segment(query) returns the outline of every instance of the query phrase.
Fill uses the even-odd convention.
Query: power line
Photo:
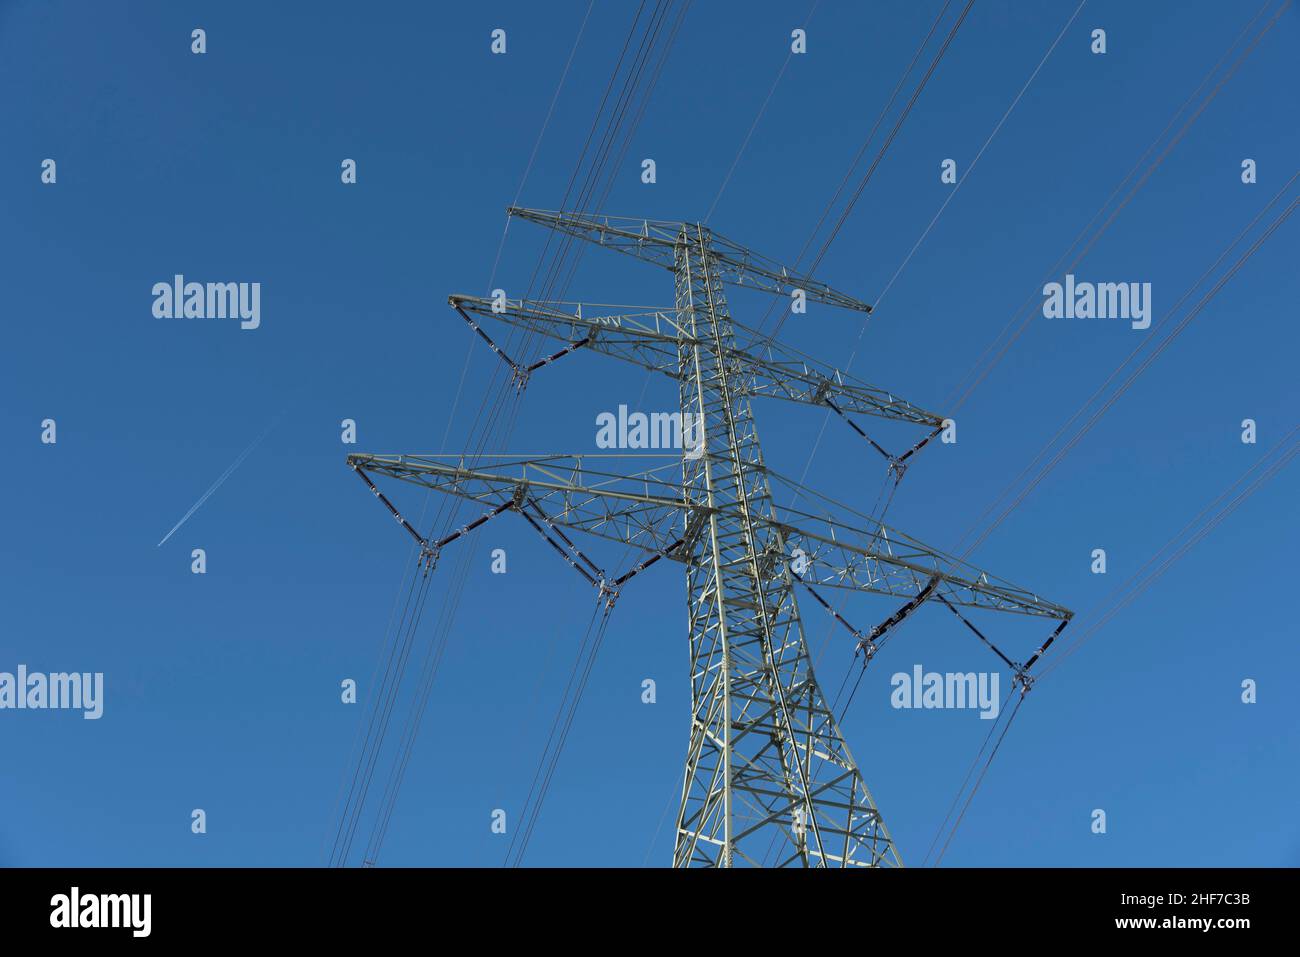
[[[395,655],[398,647],[396,640],[389,657],[389,667],[385,674],[385,682],[378,690],[371,718],[371,730],[367,732],[366,742],[354,774],[353,785],[349,792],[349,808],[354,794],[358,793],[363,796],[368,793],[369,781],[373,775],[375,766],[383,741],[383,731],[387,726],[387,719],[391,709],[391,704],[404,674],[404,667],[400,667],[394,672]],[[350,810],[346,825],[341,821],[340,828],[340,836],[336,838],[336,846],[340,849],[350,847],[351,835],[355,831],[361,810],[360,803],[364,803],[364,796],[358,806]],[[464,576],[468,566],[468,555],[463,555],[457,569],[461,574],[453,577],[453,583],[458,582],[463,588]],[[449,504],[456,510],[460,503],[444,500],[440,504],[439,513],[433,524],[436,529],[444,518],[444,512]],[[487,406],[488,400],[493,390],[491,385],[486,392],[475,419],[475,427]],[[497,417],[495,411],[489,418],[489,429],[481,433],[480,446],[481,450],[491,431],[491,424]],[[494,410],[499,410],[505,394],[503,389],[498,386],[497,397],[492,406]],[[549,122],[549,112],[534,148],[534,157]],[[634,22],[628,36],[629,42],[635,31],[636,24],[640,16],[640,9]],[[520,183],[521,190],[528,177],[531,167],[532,159]],[[459,588],[453,588],[452,601],[458,605]],[[404,654],[397,661],[404,661],[409,652],[409,647],[404,647]],[[569,69],[567,65],[559,83],[562,85]],[[403,611],[403,629],[407,626],[407,612]],[[587,22],[585,17],[579,32],[579,40]],[[559,85],[552,101],[552,108],[559,94]],[[406,630],[408,644],[414,633]],[[447,517],[448,524],[456,518],[453,514]],[[451,423],[451,416],[449,416],[447,426],[449,431]],[[376,720],[381,720],[376,734]],[[381,808],[379,821],[385,817]],[[346,851],[343,858],[339,863],[346,862]],[[579,41],[575,41],[574,48],[575,52]],[[410,604],[410,595],[408,595],[408,609]],[[469,356],[467,354],[466,367],[467,369]],[[613,76],[609,84],[613,84]],[[579,165],[583,161],[580,156]],[[414,588],[414,579],[411,586]],[[441,636],[445,639],[445,633]],[[383,718],[378,717],[382,714]]]
[[[965,816],[986,776],[991,765],[1025,699],[1025,695],[1022,691],[994,746],[960,812],[947,839],[935,860],[935,868],[940,865],[943,857]],[[1013,695],[1017,689],[1013,688]]]
[[[1293,441],[1300,429],[1294,426],[1289,433],[1172,537],[1109,597],[1110,607],[1086,629],[1076,634],[1072,643],[1039,674],[1040,679],[1053,672],[1120,611],[1151,587],[1170,567],[1219,525],[1260,488],[1285,468],[1300,450],[1300,443]],[[1264,469],[1233,499],[1224,506],[1181,546],[1145,577],[1147,570],[1170,548],[1257,470]]]
[[[920,247],[961,187],[973,173],[980,159],[1027,91],[1085,5],[1088,0],[1081,0],[1050,46],[976,154],[966,171],[953,186],[938,210],[875,300],[872,307],[877,311],[884,298]]]
[[[534,164],[543,140],[586,28],[596,0],[590,0],[550,102],[542,125],[536,138],[511,206],[517,206]],[[510,217],[507,217],[494,260],[487,289],[489,293],[494,287],[496,273],[499,266],[509,227]]]
[[[984,741],[976,755],[944,818],[936,832],[922,861],[922,867],[927,863],[963,795],[984,753],[1001,723],[1000,716],[1006,712],[1006,707],[1016,690],[1014,685],[1001,705],[999,713],[999,719],[991,725]]]
[[[942,43],[875,157],[871,163],[809,268],[808,272],[815,272],[852,212],[859,198],[892,144],[966,18],[975,0],[968,0]],[[774,338],[790,314],[790,302],[785,307],[769,338]]]
[[[603,594],[598,596],[592,624],[596,624],[596,614],[601,615],[590,648],[586,648],[593,626],[588,625],[588,636],[580,648],[548,738],[547,747],[541,758],[520,819],[525,822],[515,833],[507,852],[507,864],[513,858],[513,867],[519,867],[523,860],[569,736],[575,717],[607,630],[611,609],[607,606],[601,611],[606,598]],[[528,804],[532,799],[531,812]]]
[[[968,556],[1007,515],[1022,502],[1024,498],[1068,452],[1129,386],[1176,336],[1186,325],[1232,277],[1236,272],[1258,249],[1286,219],[1300,202],[1298,199],[1292,203],[1267,229],[1216,284],[1179,323],[1171,334],[1157,347],[1156,351],[1146,358],[1143,363],[1121,386],[1093,416],[1089,421],[1044,469],[1030,486],[1006,509],[995,523],[987,529],[981,537],[974,542],[963,554],[962,559]],[[1180,551],[1171,558],[1121,602],[1114,607],[1102,620],[1077,637],[1076,642],[1064,656],[1058,658],[1040,673],[1040,677],[1048,673],[1058,666],[1061,661],[1075,650],[1099,627],[1107,621],[1119,610],[1133,600],[1162,574],[1175,561],[1214,527],[1233,510],[1261,484],[1274,474],[1283,466],[1298,449],[1292,449],[1290,453],[1277,463],[1249,489],[1210,523]],[[1258,215],[1244,232],[1234,240],[1219,258],[1192,286],[1171,312],[1175,311],[1181,303],[1206,277],[1253,226],[1259,220]],[[973,789],[963,808],[962,814],[954,825],[953,830],[944,846],[945,851],[962,819],[974,796],[975,791]],[[1280,193],[1274,197],[1265,208],[1265,211],[1274,204]],[[982,775],[987,772],[988,765],[986,763],[985,772],[981,773],[980,781],[984,780]],[[936,867],[943,855],[942,850],[936,862]],[[1283,188],[1283,193],[1290,185],[1289,181],[1287,186]],[[1120,368],[1127,364],[1127,358]],[[976,791],[979,786],[979,780],[975,787]],[[991,754],[988,762],[992,761]],[[999,746],[1002,741],[999,737]]]
[[[851,161],[835,191],[826,205],[795,259],[795,269],[800,268],[809,249],[846,188],[862,157],[873,140],[878,129],[885,119],[915,66],[943,20],[952,0],[946,0],[898,80],[861,145]],[[758,323],[757,328],[761,332],[776,307],[776,301],[772,300]]]
[[[1061,264],[1084,237],[1095,221],[1138,170],[1174,123],[1213,75],[1272,0],[1266,0],[1265,4],[1202,81],[1192,95],[1175,113],[1165,128],[1099,209],[1059,260],[1037,285],[1020,309],[999,335],[985,350],[962,382],[975,375],[974,380],[963,390],[960,382],[946,404],[954,413],[960,409],[1028,326],[1043,283],[1058,274]],[[1072,272],[1183,138],[1202,113],[1215,98],[1290,4],[1291,0],[1285,0],[1281,7],[1224,75],[1102,224],[1096,230],[1065,271]],[[1011,336],[986,365],[984,360],[1002,337],[1023,316],[1022,320]]]
[[[794,55],[792,45],[745,136],[718,190],[703,219],[706,224],[710,222],[713,214],[726,189],[735,170],[763,116]],[[806,30],[821,1],[815,0],[805,18],[802,27]]]
[[[435,635],[428,648],[406,729],[398,746],[399,756],[393,765],[368,846],[366,861],[372,864],[378,857],[414,745],[451,626],[459,606],[468,572],[469,552],[462,552],[453,575],[452,583]],[[584,204],[607,163],[612,142],[635,97],[641,75],[651,56],[671,5],[670,0],[662,0],[642,36],[640,46],[611,116],[593,165],[589,168],[579,201]],[[476,416],[474,431],[478,431],[478,421],[488,412],[486,428],[479,432],[478,454],[482,452],[505,414],[504,433],[498,441],[504,442],[512,431],[518,411],[519,390],[510,389],[508,381],[498,384],[496,397],[489,407],[488,400],[493,390],[490,386]],[[640,20],[639,9],[621,55],[609,82],[597,118],[593,123],[593,133],[624,61],[626,52]],[[549,283],[554,283],[568,244],[562,244],[549,269]],[[585,162],[591,140],[590,134],[570,180],[570,190]],[[454,522],[461,502],[451,499],[446,529]],[[689,3],[679,8],[677,21],[672,34],[674,38]],[[637,115],[637,124],[649,98],[647,89],[642,95],[641,110]],[[665,47],[655,73],[656,80],[668,53]],[[506,411],[505,402],[512,392],[510,411]],[[630,129],[625,137],[624,153],[631,136]],[[403,658],[399,672],[404,673],[406,664]],[[433,524],[437,528],[441,520],[441,515]],[[373,760],[368,774],[373,775]],[[539,273],[534,269],[534,282]]]
[[[1269,225],[1263,233],[1179,322],[1167,337],[1161,340],[1124,381],[1102,404],[1057,454],[1050,460],[1030,483],[972,543],[963,554],[968,555],[984,541],[1078,443],[1133,383],[1163,352],[1251,257],[1260,247],[1290,216],[1300,202],[1296,199]]]
[[[1082,2],[1049,47],[1037,66],[994,128],[978,152],[967,173],[967,178],[972,173],[979,160],[1023,96],[1082,8]],[[896,272],[877,298],[874,306],[878,307],[884,296],[910,260],[917,249],[933,227],[960,185],[960,182],[950,194]],[[808,459],[800,475],[800,484],[803,484],[819,450],[830,416],[828,412],[824,415]],[[846,373],[851,370],[861,346],[866,328],[866,322],[859,327],[858,335],[843,370]],[[921,50],[918,50],[913,62],[919,57]],[[921,49],[928,43],[928,35]],[[946,8],[940,12],[940,20]],[[931,31],[938,26],[937,20]],[[788,309],[781,321],[784,322]],[[771,333],[774,337],[776,330]]]
[[[988,515],[1033,469],[1067,430],[1105,390],[1121,372],[1153,340],[1144,336],[1129,355],[1110,374],[1043,446],[1035,456],[987,507],[957,542],[957,548],[969,537]],[[1220,265],[1237,245],[1247,236],[1300,176],[1299,171],[1274,195],[1218,257],[1185,291],[1182,295],[1166,313],[1163,321],[1156,323],[1154,331],[1158,332],[1192,294]],[[983,540],[992,529],[990,527],[978,541]]]

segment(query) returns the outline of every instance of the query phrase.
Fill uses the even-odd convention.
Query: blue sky
[[[338,795],[410,544],[343,463],[347,452],[454,451],[470,445],[472,420],[496,361],[446,305],[449,292],[485,293],[506,218],[587,4],[480,4],[42,3],[0,4],[0,200],[8,314],[0,357],[5,606],[0,670],[104,672],[104,715],[0,710],[0,863],[8,865],[314,865],[334,832]],[[944,865],[1300,865],[1295,625],[1288,605],[1296,530],[1295,475],[1283,471],[1032,692],[944,859]],[[1089,2],[863,332],[858,316],[818,307],[785,323],[783,338],[852,372],[936,412],[1257,9],[1257,4]],[[1287,222],[970,559],[1079,613],[1096,605],[1296,423],[1296,223]],[[473,553],[462,597],[380,863],[499,866],[507,841],[488,828],[494,807],[516,819],[591,610],[591,591],[514,515],[453,546]],[[688,731],[685,614],[681,569],[661,562],[621,597],[525,860],[532,865],[663,865]],[[1157,319],[1295,172],[1299,20],[1289,9],[1076,270],[1083,280],[1152,282]],[[720,233],[792,262],[941,4],[822,2],[808,26],[808,54],[793,57],[710,220]],[[1077,4],[978,1],[818,271],[820,279],[869,300],[879,293],[947,195],[938,166],[952,156],[962,174]],[[711,206],[810,4],[694,4],[603,210],[614,214],[696,220]],[[1126,323],[1035,319],[959,411],[959,442],[922,451],[893,501],[889,522],[946,550],[1139,340]],[[892,671],[990,669],[996,664],[943,608],[927,607],[907,622],[865,679],[843,729],[907,863],[920,863],[988,727],[973,712],[892,710]],[[595,415],[620,405],[672,409],[673,389],[609,359],[579,353],[534,378],[520,404],[511,452],[595,451]],[[631,5],[597,3],[520,202],[557,206],[630,20]],[[261,282],[261,328],[153,317],[151,287],[173,277]],[[829,422],[806,481],[865,510],[877,494],[882,463],[847,427]],[[595,249],[578,268],[570,297],[607,302],[670,302],[670,276]],[[768,402],[756,406],[768,464],[798,478],[825,413]],[[806,633],[832,692],[849,663],[850,640],[805,600]],[[518,222],[509,229],[496,284],[525,286],[546,236]],[[155,543],[272,423],[275,427],[171,541]],[[421,642],[452,593],[451,549],[431,589]],[[890,601],[857,596],[844,612],[864,628],[895,610]],[[736,292],[733,314],[755,324],[767,302]],[[418,515],[422,493],[395,489],[398,507]],[[339,682],[358,680],[362,703],[341,704]],[[508,54],[488,53],[494,27],[507,29]],[[358,422],[358,445],[340,444],[341,419]],[[342,159],[358,160],[358,184],[340,184]],[[509,573],[490,574],[490,551],[508,551]],[[207,574],[190,574],[190,549],[206,549]],[[1108,53],[1089,53],[1093,28],[1107,29]],[[1240,703],[1242,679],[1258,681],[1258,704]],[[1258,421],[1259,445],[1240,442],[1245,417]],[[1258,161],[1258,184],[1240,183],[1244,157]],[[192,28],[207,30],[208,53],[190,53]],[[657,160],[657,183],[640,182],[641,158]],[[644,677],[658,681],[658,703],[640,703]],[[191,834],[191,809],[207,811],[207,834]],[[57,184],[39,182],[44,158],[57,159]],[[40,443],[43,419],[57,420],[57,445]],[[1090,832],[1092,809],[1107,811],[1107,834]],[[1097,547],[1109,555],[1105,577],[1089,571]]]

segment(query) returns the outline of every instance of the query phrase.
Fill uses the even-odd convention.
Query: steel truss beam
[[[565,352],[581,347],[627,361],[678,380],[678,345],[692,343],[691,334],[678,326],[672,308],[625,313],[594,312],[579,305],[573,313],[559,307],[572,304],[511,300],[499,305],[491,298],[457,295],[449,297],[449,303],[483,336],[494,351],[516,367],[483,332],[472,316],[494,319],[569,344]],[[886,390],[871,385],[778,342],[764,339],[758,332],[733,322],[734,341],[726,346],[726,363],[735,367],[733,386],[738,395],[768,397],[831,408],[840,413],[856,413],[935,428],[942,426],[944,417],[924,410]]]
[[[526,492],[556,525],[657,553],[677,538],[694,512],[712,514],[706,506],[684,500],[679,483],[669,473],[680,468],[679,456],[610,453],[529,457],[502,455],[458,456],[349,454],[348,463],[368,474],[386,476],[491,506]],[[939,578],[938,594],[953,604],[1057,620],[1070,617],[1071,611],[835,502],[769,470],[763,470],[771,483],[824,506],[822,513],[772,504],[771,514],[754,518],[765,565],[788,560],[795,548],[803,549],[810,563],[800,577],[808,584],[881,594],[904,599],[917,597],[933,576]],[[639,463],[649,459],[664,463],[639,472],[623,473],[607,470],[615,462]],[[724,522],[739,518],[733,504],[715,508]],[[787,550],[779,553],[771,543],[784,539]],[[715,462],[723,460],[716,453],[704,453]]]
[[[823,282],[801,274],[697,224],[509,207],[508,214],[643,260],[676,272],[679,264],[678,253],[684,230],[689,230],[708,247],[713,281],[788,296],[793,290],[803,290],[809,302],[822,303],[864,313],[872,312],[868,304],[833,289]]]

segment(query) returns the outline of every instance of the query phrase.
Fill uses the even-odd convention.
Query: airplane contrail
[[[283,410],[250,445],[245,448],[234,461],[214,482],[206,491],[159,542],[155,547],[161,547],[207,500],[234,472],[248,456],[265,438],[274,428],[284,416]]]

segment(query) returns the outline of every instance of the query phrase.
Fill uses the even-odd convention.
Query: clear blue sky
[[[4,613],[0,670],[104,672],[104,715],[0,711],[0,865],[293,865],[318,863],[410,544],[343,463],[347,451],[439,451],[468,350],[472,358],[445,450],[461,449],[495,360],[445,304],[449,292],[485,293],[503,224],[587,4],[8,3],[0,4],[0,191],[6,315],[0,359]],[[1032,693],[944,860],[945,865],[1300,865],[1296,630],[1292,608],[1297,479],[1284,471]],[[936,411],[1248,20],[1258,3],[1090,1],[862,335],[854,373]],[[1082,613],[1104,597],[1296,423],[1296,228],[1290,221],[972,557],[980,566]],[[488,829],[494,807],[516,818],[591,608],[590,590],[515,515],[458,544],[475,558],[380,863],[498,866],[507,842]],[[663,562],[621,599],[526,858],[526,864],[666,864],[672,813],[651,842],[680,777],[689,716],[681,568]],[[1083,262],[1081,279],[1152,282],[1158,318],[1296,169],[1300,22],[1290,9]],[[940,4],[822,2],[711,219],[719,232],[792,262]],[[947,195],[938,164],[952,156],[964,171],[1076,5],[979,0],[819,271],[835,287],[873,299]],[[605,208],[608,213],[697,220],[711,205],[810,4],[695,3]],[[1037,318],[960,411],[958,444],[925,449],[907,474],[888,518],[922,540],[947,549],[1139,339],[1126,324]],[[995,663],[942,607],[926,607],[906,624],[866,678],[843,728],[906,861],[919,864],[988,727],[972,711],[895,712],[888,703],[892,671],[990,669]],[[578,353],[535,379],[523,400],[512,452],[594,451],[595,415],[639,402],[645,376],[610,359]],[[627,26],[629,4],[598,3],[522,197],[524,206],[557,206]],[[178,273],[199,281],[261,281],[261,328],[153,318],[150,287]],[[830,422],[807,481],[864,509],[876,498],[881,462],[846,426]],[[569,292],[595,301],[670,302],[668,274],[592,249]],[[820,410],[768,402],[757,407],[768,464],[797,478],[824,417]],[[785,324],[788,341],[834,362],[860,341],[857,317],[820,307]],[[850,640],[804,599],[807,632],[832,692],[849,661]],[[545,235],[516,222],[505,246],[497,284],[524,286]],[[273,421],[276,427],[170,542],[155,543]],[[889,615],[895,604],[864,595],[845,610],[863,628]],[[450,592],[450,549],[420,641]],[[672,408],[667,382],[648,388],[641,409]],[[735,315],[753,323],[767,303],[736,294]],[[341,704],[339,682],[360,681],[362,704]],[[340,444],[340,419],[358,421],[358,446]],[[508,30],[507,55],[487,52],[492,28]],[[491,575],[489,552],[507,548],[509,574]],[[397,504],[418,515],[422,493],[398,489]],[[339,183],[342,159],[358,160],[358,185]],[[1109,53],[1089,53],[1092,28],[1107,29]],[[1258,421],[1260,444],[1241,444],[1239,422]],[[190,574],[190,549],[206,549],[208,574]],[[1258,161],[1259,184],[1239,182],[1244,157]],[[1242,679],[1258,680],[1258,704],[1239,702]],[[642,678],[657,679],[658,704],[640,703]],[[208,53],[190,54],[192,28],[207,29]],[[640,183],[641,158],[657,160],[658,183]],[[44,418],[58,420],[57,445],[39,442]],[[190,833],[191,809],[207,811],[208,834]],[[39,183],[44,158],[58,160],[57,184]],[[1090,833],[1092,809],[1107,810],[1108,834]],[[1108,575],[1088,571],[1097,547],[1108,550]]]

